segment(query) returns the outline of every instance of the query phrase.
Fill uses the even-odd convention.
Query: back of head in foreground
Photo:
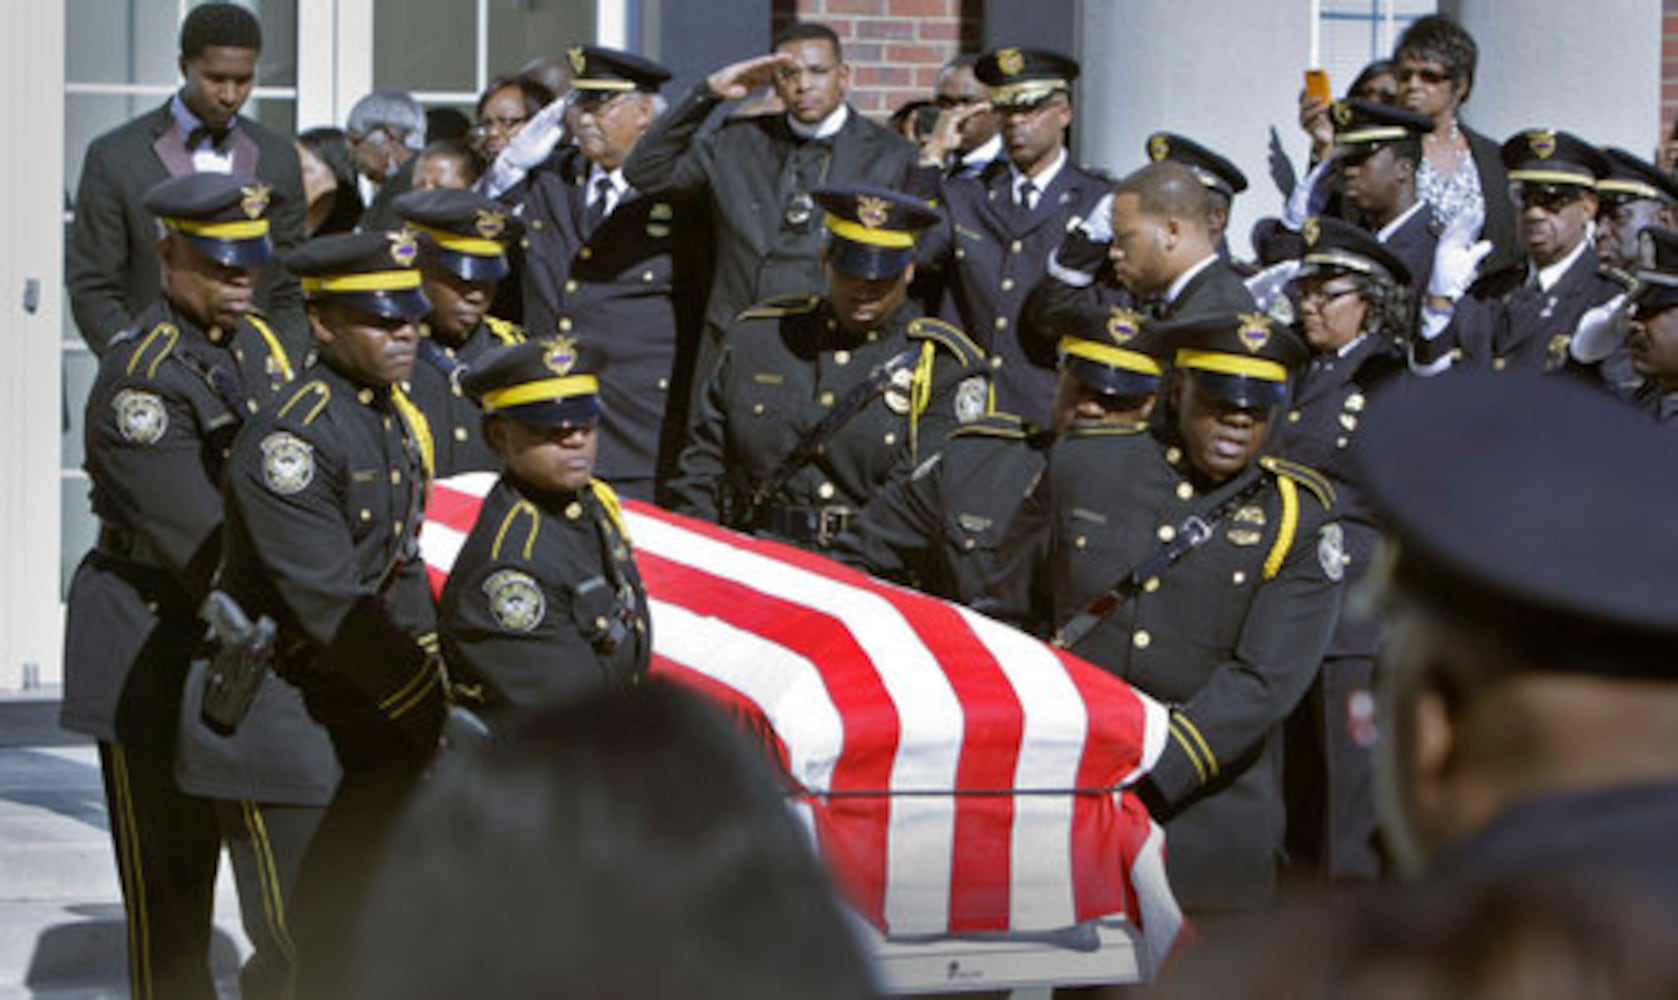
[[[363,998],[599,998],[859,998],[873,995],[871,976],[857,939],[762,753],[698,696],[654,680],[616,694],[594,697],[541,712],[490,744],[450,756],[409,809],[395,837],[363,926]]]

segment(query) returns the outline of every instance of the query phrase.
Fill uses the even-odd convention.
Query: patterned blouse
[[[1465,148],[1454,172],[1447,178],[1424,156],[1417,172],[1417,191],[1420,198],[1429,204],[1436,229],[1441,232],[1459,215],[1471,207],[1478,207],[1484,217],[1484,199],[1478,170],[1469,150]]]

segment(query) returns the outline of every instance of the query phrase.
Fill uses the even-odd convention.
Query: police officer
[[[268,187],[250,176],[193,172],[153,186],[143,201],[162,226],[156,249],[163,291],[106,350],[86,406],[85,463],[101,528],[97,545],[77,567],[69,592],[63,726],[96,737],[128,926],[130,987],[135,996],[214,997],[208,967],[211,905],[220,846],[212,803],[179,790],[173,776],[178,707],[184,678],[204,628],[196,613],[210,587],[220,551],[221,483],[228,447],[239,426],[280,391],[293,372],[279,338],[251,308],[256,274],[271,257]]]
[[[1419,337],[1414,342],[1414,367],[1423,374],[1434,374],[1455,365],[1504,371],[1510,369],[1557,371],[1566,366],[1573,334],[1585,312],[1628,290],[1622,279],[1600,270],[1589,231],[1597,213],[1596,181],[1608,171],[1602,154],[1568,132],[1534,128],[1516,135],[1502,145],[1502,159],[1508,171],[1526,262],[1474,278],[1475,268],[1491,244],[1454,241],[1451,232],[1442,233]]]
[[[1155,432],[1074,425],[1051,452],[1044,476],[1004,544],[1003,567],[994,593],[1006,618],[1024,617],[1033,575],[1046,573],[1054,640],[1172,707],[1164,754],[1142,783],[1142,796],[1166,826],[1171,845],[1167,868],[1176,896],[1190,913],[1206,915],[1259,906],[1273,893],[1283,822],[1279,783],[1281,725],[1307,689],[1335,624],[1343,572],[1343,533],[1328,515],[1334,489],[1320,474],[1264,453],[1293,374],[1307,357],[1303,342],[1263,316],[1231,314],[1163,323],[1156,332],[1174,349],[1169,409]]]
[[[310,717],[324,726],[343,774],[300,872],[292,913],[299,996],[346,996],[343,956],[354,936],[352,920],[389,820],[435,749],[444,713],[444,692],[435,645],[435,615],[417,545],[432,445],[424,418],[398,387],[415,365],[419,321],[430,309],[421,289],[418,239],[406,231],[341,234],[312,240],[285,260],[301,280],[319,356],[278,404],[249,421],[234,444],[226,487],[229,500],[222,585],[252,619],[266,613],[279,624],[278,672],[301,692]],[[319,765],[277,740],[269,753],[301,770]]]
[[[1403,264],[1410,277],[1409,291],[1418,303],[1430,279],[1438,240],[1430,212],[1417,193],[1416,174],[1422,155],[1422,138],[1433,130],[1433,120],[1427,116],[1357,98],[1335,102],[1331,109],[1335,138],[1334,153],[1338,166],[1338,189],[1349,216],[1374,234]],[[1403,336],[1394,330],[1388,336]]]
[[[1046,425],[1054,392],[1053,347],[1029,354],[1019,326],[1026,297],[1045,272],[1043,262],[1061,239],[1070,218],[1086,215],[1110,188],[1109,179],[1072,163],[1065,141],[1073,113],[1071,92],[1080,67],[1074,60],[1054,53],[1007,46],[985,54],[975,66],[975,75],[989,88],[990,102],[1000,117],[1005,154],[976,176],[946,175],[942,167],[949,153],[937,131],[923,143],[908,189],[940,204],[945,217],[921,242],[919,261],[926,275],[943,287],[942,317],[966,330],[991,357],[1000,408]]]
[[[502,205],[470,190],[440,188],[407,192],[394,201],[393,208],[419,237],[423,290],[432,310],[421,327],[415,367],[409,384],[412,399],[426,417],[434,439],[436,476],[443,477],[462,472],[499,469],[497,458],[481,437],[480,412],[459,386],[459,370],[494,347],[524,340],[523,331],[515,324],[487,313],[499,284],[510,272],[506,244],[517,239],[523,225]]]
[[[1671,226],[1678,221],[1678,180],[1655,165],[1620,148],[1606,147],[1601,150],[1609,170],[1597,183],[1598,209],[1595,242],[1599,260],[1607,267],[1629,270],[1641,262],[1640,234],[1643,230],[1655,226]]]
[[[834,557],[871,573],[910,584],[947,599],[973,604],[997,570],[998,546],[1042,471],[1049,446],[1074,423],[1138,430],[1152,410],[1163,369],[1156,341],[1144,330],[1141,315],[1115,308],[1103,327],[1063,339],[1052,427],[1041,430],[1012,414],[994,413],[955,429],[944,449],[923,461],[910,476],[891,479],[835,544]]]
[[[1399,339],[1408,335],[1412,315],[1406,290],[1410,275],[1393,248],[1362,227],[1326,216],[1305,222],[1306,253],[1289,292],[1312,358],[1297,381],[1281,432],[1281,454],[1322,473],[1334,487],[1336,520],[1342,528],[1349,589],[1371,569],[1382,526],[1364,499],[1351,451],[1371,397],[1408,372]],[[1370,754],[1376,731],[1373,709],[1374,662],[1380,638],[1379,622],[1349,606],[1340,616],[1312,692],[1288,726],[1288,818],[1294,858],[1311,864],[1327,880],[1372,879],[1381,874],[1382,860],[1375,843],[1375,815]]]
[[[1641,240],[1645,247],[1645,262],[1633,274],[1640,285],[1632,297],[1628,341],[1629,358],[1640,381],[1631,398],[1634,404],[1670,428],[1678,426],[1678,308],[1678,254],[1678,230],[1656,227],[1644,231]]]
[[[575,342],[559,337],[498,350],[473,366],[463,385],[484,408],[487,435],[505,465],[455,563],[443,593],[440,617],[443,648],[458,699],[480,709],[495,730],[510,716],[603,689],[635,682],[646,673],[652,648],[645,592],[635,565],[615,492],[593,474],[601,416],[598,377],[581,371]]]
[[[1671,436],[1605,395],[1559,379],[1481,375],[1414,382],[1375,401],[1359,445],[1366,486],[1391,532],[1386,609],[1394,631],[1381,667],[1383,822],[1390,843],[1406,867],[1453,891],[1513,882],[1563,883],[1632,907],[1640,919],[1678,919],[1678,867],[1670,846],[1678,832],[1678,645],[1678,532],[1640,528],[1666,524],[1678,489],[1678,450]],[[1508,496],[1526,497],[1512,517]]]
[[[1159,131],[1151,134],[1145,141],[1145,152],[1150,162],[1176,162],[1188,167],[1213,196],[1213,206],[1210,221],[1210,229],[1220,257],[1228,261],[1230,257],[1225,235],[1234,197],[1248,188],[1248,181],[1244,173],[1226,157],[1187,136],[1167,131]]]
[[[607,377],[601,386],[599,472],[625,495],[649,501],[675,468],[689,411],[692,373],[710,279],[710,233],[705,204],[695,194],[679,190],[645,196],[627,183],[622,167],[656,116],[657,90],[671,75],[663,66],[628,52],[583,45],[569,50],[575,74],[566,124],[574,143],[530,174],[521,210],[531,225],[526,252],[525,313],[527,328],[540,336],[563,335],[578,338]]]
[[[979,419],[987,410],[988,386],[982,354],[959,330],[947,323],[922,316],[907,298],[917,234],[933,224],[938,215],[916,198],[881,188],[818,188],[813,197],[827,213],[828,240],[823,255],[829,294],[777,298],[746,311],[730,333],[721,361],[708,386],[672,491],[676,509],[742,529],[767,531],[806,547],[826,548],[881,485],[939,449],[953,427]]]

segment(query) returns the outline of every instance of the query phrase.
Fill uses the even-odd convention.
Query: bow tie
[[[207,125],[200,125],[191,130],[186,139],[186,146],[188,150],[193,150],[206,143],[219,152],[225,145],[230,137],[231,127],[213,128]]]

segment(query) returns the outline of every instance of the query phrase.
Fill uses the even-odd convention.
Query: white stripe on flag
[[[422,552],[425,564],[446,571],[452,568],[469,534],[439,521],[427,521],[423,528]]]

